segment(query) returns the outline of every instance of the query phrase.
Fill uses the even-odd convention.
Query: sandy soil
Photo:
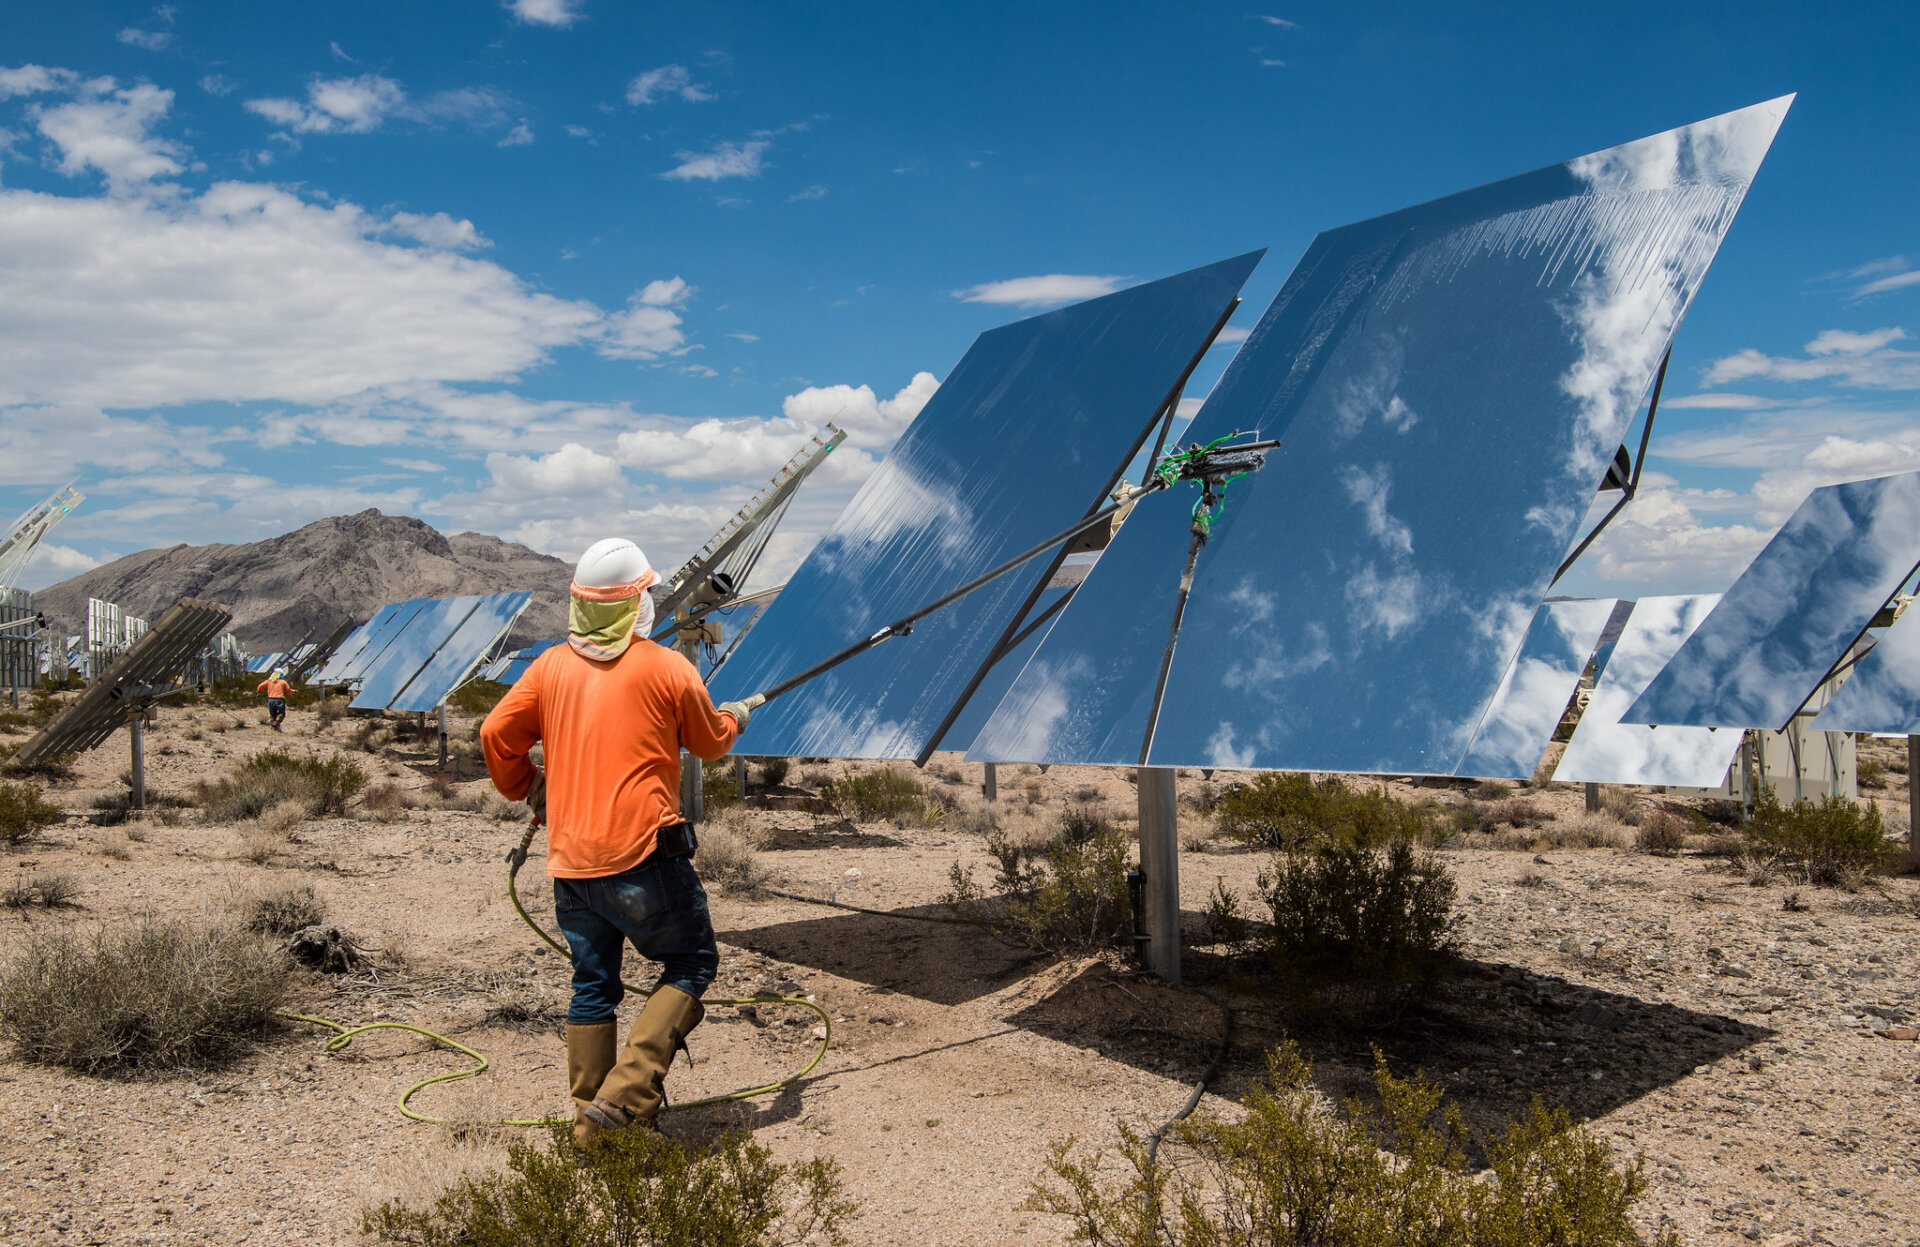
[[[1653,1187],[1641,1210],[1647,1227],[1670,1220],[1690,1242],[1885,1244],[1920,1242],[1920,1043],[1880,1037],[1915,1014],[1920,898],[1911,878],[1857,893],[1751,880],[1703,853],[1654,858],[1622,849],[1503,849],[1472,835],[1441,852],[1458,879],[1466,969],[1444,1002],[1363,1034],[1290,1017],[1203,947],[1189,955],[1190,974],[1228,992],[1238,1018],[1229,1065],[1209,1103],[1227,1109],[1283,1033],[1302,1039],[1329,1094],[1365,1084],[1376,1043],[1398,1070],[1427,1070],[1483,1129],[1543,1097],[1646,1160]],[[850,1233],[858,1244],[1059,1243],[1065,1227],[1019,1207],[1052,1142],[1070,1135],[1108,1146],[1117,1121],[1154,1124],[1177,1108],[1219,1040],[1220,1015],[1202,998],[1142,978],[1112,959],[1040,959],[972,929],[836,911],[787,900],[713,897],[724,961],[716,998],[768,988],[814,995],[836,1020],[832,1049],[811,1078],[773,1098],[670,1115],[666,1129],[705,1138],[726,1125],[750,1125],[778,1156],[833,1155],[863,1208]],[[422,1093],[417,1107],[477,1119],[563,1109],[565,966],[520,925],[503,894],[503,856],[521,826],[431,798],[427,746],[402,743],[367,761],[376,780],[404,785],[423,802],[396,821],[311,821],[261,864],[247,859],[244,830],[197,821],[94,827],[86,812],[127,764],[121,735],[50,792],[73,816],[38,843],[0,857],[6,876],[67,872],[81,883],[75,907],[0,910],[7,944],[45,927],[89,928],[140,913],[215,913],[244,891],[311,882],[340,926],[379,954],[371,973],[300,979],[290,1007],[350,1022],[401,1019],[448,1032],[490,1056],[489,1075]],[[498,1136],[406,1123],[394,1109],[405,1086],[458,1063],[417,1038],[386,1031],[329,1058],[312,1030],[292,1025],[232,1064],[186,1076],[122,1082],[0,1059],[0,1243],[355,1243],[360,1209],[499,1152]],[[933,914],[955,860],[991,877],[980,836],[945,827],[857,826],[801,809],[755,809],[776,887],[880,909]],[[296,711],[285,737],[271,736],[255,713],[168,709],[148,738],[151,787],[178,795],[265,746],[348,748],[352,719],[320,734],[312,711]],[[678,1100],[769,1080],[806,1061],[813,1018],[715,1007],[668,1086]],[[1002,805],[1024,817],[1056,817],[1071,802],[1130,821],[1134,791],[1120,771],[1001,768]],[[1218,882],[1249,896],[1264,855],[1210,844],[1182,855],[1189,939],[1204,945],[1206,899]],[[942,755],[922,778],[960,799],[977,792],[981,768]],[[1555,816],[1542,833],[1578,818],[1580,791],[1532,789],[1521,794]],[[471,758],[460,759],[453,804],[476,803],[486,784]],[[1393,784],[1398,794],[1450,803],[1467,799],[1457,787]],[[536,857],[523,879],[535,915],[552,914]],[[845,767],[796,763],[788,782],[798,792]],[[1183,772],[1182,794],[1198,796],[1209,780]],[[1877,792],[1904,815],[1900,792]]]

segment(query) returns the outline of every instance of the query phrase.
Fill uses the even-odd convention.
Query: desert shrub
[[[320,730],[325,731],[329,729],[347,715],[348,703],[345,697],[325,697],[318,702],[316,708],[317,719]]]
[[[1217,878],[1214,889],[1210,895],[1206,917],[1209,942],[1227,947],[1229,957],[1243,954],[1251,944],[1254,928],[1244,913],[1240,897],[1226,885],[1224,878]]]
[[[1632,841],[1624,825],[1603,810],[1598,812],[1583,811],[1569,818],[1553,821],[1531,833],[1536,847],[1589,849],[1606,847],[1624,848]]]
[[[1129,1171],[1114,1181],[1098,1156],[1075,1159],[1071,1140],[1053,1147],[1047,1178],[1035,1183],[1025,1208],[1067,1217],[1072,1242],[1131,1247],[1216,1247],[1221,1244],[1339,1244],[1343,1247],[1534,1247],[1541,1244],[1640,1247],[1630,1212],[1649,1187],[1640,1161],[1617,1165],[1608,1145],[1559,1109],[1549,1110],[1536,1100],[1530,1114],[1487,1142],[1488,1175],[1479,1178],[1470,1171],[1459,1113],[1425,1077],[1397,1078],[1376,1055],[1377,1110],[1351,1096],[1335,1111],[1324,1111],[1313,1091],[1309,1064],[1290,1042],[1271,1055],[1267,1077],[1247,1092],[1245,1115],[1232,1122],[1206,1113],[1178,1126],[1171,1140],[1198,1164],[1157,1164],[1140,1136],[1123,1127],[1121,1153]],[[1656,1247],[1677,1247],[1678,1236],[1668,1228],[1655,1237]]]
[[[241,899],[237,907],[241,923],[248,931],[271,936],[289,936],[306,927],[325,924],[327,911],[311,885],[301,884],[246,896]]]
[[[1456,949],[1453,941],[1455,882],[1443,865],[1403,837],[1382,850],[1349,843],[1326,843],[1281,856],[1259,876],[1259,887],[1271,912],[1271,925],[1262,938],[1274,971],[1299,986],[1335,982],[1411,987],[1430,986],[1451,967]]]
[[[1857,782],[1859,787],[1879,787],[1885,783],[1885,767],[1880,759],[1864,755],[1858,755],[1856,764]]]
[[[1435,820],[1432,810],[1391,797],[1382,786],[1370,789],[1353,786],[1335,775],[1317,781],[1301,772],[1261,773],[1252,783],[1227,792],[1214,810],[1221,835],[1284,850],[1319,841],[1370,846],[1405,838],[1420,839],[1432,833]]]
[[[711,809],[723,809],[738,804],[743,798],[732,757],[728,757],[716,762],[703,762],[703,791],[705,804]]]
[[[1105,818],[1089,808],[1069,806],[1063,813],[1059,823],[1059,839],[1073,845],[1083,845],[1114,830]]]
[[[367,773],[355,760],[341,755],[296,755],[285,749],[270,749],[246,758],[229,778],[200,786],[199,799],[209,817],[220,822],[257,817],[269,808],[287,801],[299,802],[310,817],[344,815],[348,801],[367,786]]]
[[[1635,847],[1640,853],[1668,856],[1672,856],[1685,849],[1690,828],[1689,822],[1667,811],[1657,811],[1643,818],[1635,836]]]
[[[447,771],[436,771],[429,778],[428,787],[431,794],[437,801],[444,802],[453,796],[455,790],[453,776]]]
[[[46,828],[64,820],[63,811],[45,799],[37,786],[24,782],[0,781],[0,842],[10,845],[17,845],[31,840]]]
[[[1771,788],[1763,788],[1756,799],[1750,834],[1753,841],[1778,855],[1781,864],[1800,873],[1810,883],[1818,885],[1851,885],[1864,876],[1886,872],[1893,857],[1879,810],[1869,802],[1861,805],[1842,797],[1826,797],[1818,803],[1800,802],[1784,807]]]
[[[71,903],[79,891],[78,881],[72,876],[62,873],[34,875],[8,886],[0,896],[0,903],[9,908],[23,908],[36,903],[48,908],[56,908]]]
[[[1495,780],[1483,780],[1473,786],[1469,791],[1469,795],[1476,800],[1491,802],[1505,800],[1513,795],[1513,788],[1509,784]]]
[[[434,1247],[770,1247],[808,1241],[845,1242],[840,1229],[858,1208],[845,1194],[839,1166],[827,1157],[776,1164],[769,1151],[743,1132],[727,1132],[710,1148],[648,1130],[630,1129],[601,1135],[583,1155],[573,1150],[567,1128],[555,1128],[547,1146],[518,1141],[510,1148],[507,1173],[464,1174],[426,1210],[392,1201],[363,1215],[362,1231],[384,1240]]]
[[[1132,925],[1131,896],[1126,882],[1132,838],[1101,823],[1102,830],[1079,842],[1060,836],[1048,842],[1023,841],[1001,830],[989,834],[987,848],[996,861],[996,885],[1004,899],[998,910],[987,903],[968,870],[955,863],[950,872],[950,889],[941,899],[967,917],[981,921],[1035,949],[1053,952],[1083,952],[1117,944],[1130,934]]]
[[[879,770],[828,781],[821,786],[821,795],[837,813],[856,821],[869,822],[893,819],[923,820],[929,803],[925,788],[919,781],[895,767],[886,767]]]
[[[88,939],[70,931],[35,934],[0,972],[0,1030],[23,1058],[91,1073],[110,1070],[171,1069],[219,1059],[267,1027],[286,990],[289,970],[284,954],[238,924],[200,924],[178,919],[147,918],[104,928]]]
[[[1641,819],[1638,796],[1624,787],[1616,785],[1602,785],[1599,794],[1600,811],[1629,826],[1637,826]]]
[[[945,826],[959,832],[985,835],[1000,826],[1001,811],[997,803],[976,799],[964,798],[958,801],[945,819]]]
[[[509,690],[510,686],[489,680],[477,679],[463,684],[448,697],[449,707],[471,714],[485,716],[495,708]]]
[[[1483,833],[1491,833],[1498,827],[1504,825],[1519,828],[1536,827],[1552,820],[1553,816],[1525,798],[1510,798],[1479,807],[1476,812],[1476,828]]]
[[[360,797],[360,813],[362,817],[378,822],[393,822],[404,818],[410,803],[407,793],[401,786],[389,780],[371,784]]]
[[[780,787],[784,785],[790,770],[791,764],[789,759],[782,757],[768,757],[759,759],[760,775],[762,785],[768,788]]]
[[[736,807],[720,811],[698,828],[694,863],[703,881],[718,887],[724,893],[751,893],[766,882],[769,873],[758,857],[758,838],[744,810]]]
[[[497,821],[504,822],[517,821],[531,816],[529,809],[523,801],[508,801],[496,791],[488,791],[485,796],[482,812]]]

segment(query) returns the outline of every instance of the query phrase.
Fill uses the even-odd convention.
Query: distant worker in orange
[[[281,731],[286,714],[287,700],[291,687],[287,679],[287,669],[280,668],[274,670],[269,677],[256,687],[256,692],[266,692],[267,704],[272,730]]]
[[[705,1013],[700,998],[718,972],[718,950],[706,896],[691,860],[696,844],[694,827],[682,818],[679,802],[681,749],[710,761],[726,756],[760,697],[715,708],[694,666],[682,654],[647,640],[655,616],[648,588],[658,578],[640,549],[629,540],[608,538],[589,547],[578,563],[571,589],[568,645],[551,647],[536,658],[484,722],[480,736],[489,773],[502,796],[544,807],[557,920],[571,950],[573,995],[567,1017],[568,1081],[576,1109],[574,1140],[583,1146],[599,1131],[652,1121],[665,1103],[664,1080],[675,1054]],[[617,1045],[615,1012],[624,995],[620,977],[625,941],[663,968],[621,1051]],[[544,774],[528,757],[536,741],[544,746]]]

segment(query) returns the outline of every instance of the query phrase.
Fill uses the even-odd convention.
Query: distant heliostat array
[[[352,708],[420,712],[433,709],[492,656],[532,598],[525,591],[438,599],[422,599],[382,606],[368,621],[344,640],[324,667],[313,677],[316,683],[354,685]]]

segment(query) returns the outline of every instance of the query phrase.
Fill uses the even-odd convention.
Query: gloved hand
[[[744,731],[749,725],[751,711],[765,703],[765,696],[756,693],[741,701],[732,701],[722,704],[718,709],[723,712],[730,713],[735,717],[740,731]]]

